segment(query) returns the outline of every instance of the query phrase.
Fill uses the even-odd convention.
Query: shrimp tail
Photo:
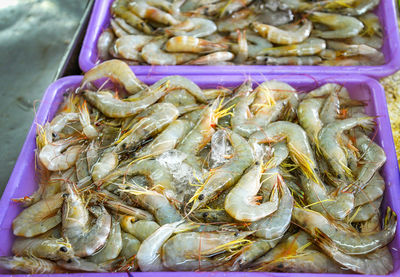
[[[374,128],[376,124],[374,120],[378,116],[375,116],[371,117],[366,117],[360,118],[361,122],[360,126],[364,129],[368,131],[372,131]]]

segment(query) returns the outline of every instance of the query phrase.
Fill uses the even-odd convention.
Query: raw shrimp
[[[299,44],[297,44],[286,46],[281,46],[270,48],[264,49],[257,54],[260,55],[264,55],[276,57],[287,56],[306,56],[313,55],[317,54],[326,48],[326,44],[324,40],[316,38],[310,38]]]
[[[357,207],[368,203],[377,199],[383,195],[385,187],[385,182],[378,172],[376,172],[370,180],[366,184],[364,188],[354,194],[355,197],[354,202],[354,206]]]
[[[78,157],[81,149],[81,145],[72,145],[76,143],[76,141],[69,139],[62,139],[55,142],[50,143],[44,146],[41,150],[39,154],[39,160],[48,170],[53,171],[67,170],[75,164]]]
[[[117,213],[128,214],[126,215],[132,216],[136,219],[154,220],[152,219],[154,219],[152,215],[148,212],[140,209],[129,206],[123,203],[116,200],[111,200],[105,199],[104,201],[104,205],[106,206]]]
[[[188,36],[178,36],[169,39],[166,43],[165,50],[169,52],[180,52],[201,53],[205,53],[226,50],[229,46],[216,43],[202,39],[194,37]]]
[[[125,21],[125,20],[119,17],[115,17],[114,22],[121,28],[129,35],[141,35],[144,34],[140,31],[136,29]],[[111,23],[113,19],[111,19],[110,22]]]
[[[106,151],[100,159],[93,165],[92,172],[92,177],[93,181],[97,182],[101,180],[105,177],[115,168],[116,168],[119,162],[118,155],[114,150],[113,148],[107,150]]]
[[[134,222],[124,220],[120,222],[123,227],[124,231],[125,231],[131,234],[140,241],[142,242],[143,241],[158,229],[160,228],[160,225],[153,221],[145,220],[141,220]]]
[[[252,28],[263,37],[267,39],[271,42],[277,44],[284,44],[284,45],[300,43],[307,39],[310,35],[312,28],[312,24],[308,19],[302,20],[303,25],[297,29],[293,31],[280,29],[274,26],[260,23],[258,22],[252,22]]]
[[[117,258],[120,253],[122,249],[122,244],[121,227],[119,222],[114,219],[112,219],[111,228],[107,241],[103,248],[98,252],[88,258],[87,260],[96,264],[100,264],[107,261]]]
[[[355,18],[350,16],[346,16],[338,14],[325,13],[319,12],[313,12],[308,17],[311,21],[323,24],[329,27],[332,31],[313,30],[313,35],[323,38],[328,39],[343,39],[355,36],[360,33],[364,26],[362,22]]]
[[[220,253],[235,247],[235,245],[240,247],[244,243],[246,242],[245,237],[251,234],[253,232],[188,232],[177,234],[166,242],[162,247],[162,259],[164,267],[176,271],[193,271],[212,268],[226,261],[220,261],[216,258],[212,258],[213,254]]]
[[[77,193],[72,185],[66,183],[66,193],[63,194],[64,200],[62,208],[62,231],[63,237],[67,238],[73,247],[76,256],[81,257],[90,256],[103,247],[110,232],[111,226],[111,217],[105,209],[104,207],[98,206],[91,207],[91,211],[97,218],[93,226],[89,229],[89,216],[88,211],[81,198]]]
[[[372,117],[361,117],[359,118],[352,118],[341,120],[335,121],[323,127],[320,132],[318,137],[320,150],[331,166],[338,179],[345,180],[347,176],[351,178],[352,176],[351,170],[348,167],[347,159],[345,153],[341,147],[338,141],[344,131],[348,130],[357,126],[361,126],[366,129],[371,129],[374,124],[375,124]]]
[[[335,56],[338,57],[342,56],[343,57],[351,57],[364,56],[377,63],[381,63],[384,62],[384,55],[376,49],[372,47],[366,45],[360,44],[362,45],[349,45],[345,43],[341,42],[333,41],[328,41],[327,43],[327,47],[331,49],[336,50],[335,52]]]
[[[37,237],[35,238],[18,238],[14,241],[12,249],[13,254],[17,256],[33,256],[39,258],[54,260],[59,260],[61,259],[66,261],[75,256],[71,245],[67,242],[62,239],[46,238],[41,238]]]
[[[174,105],[178,108],[180,114],[184,114],[188,111],[199,108],[199,106],[196,101],[196,98],[185,90],[186,89],[177,89],[173,91],[172,91],[167,94],[162,98],[161,102],[166,103],[170,103]]]
[[[119,17],[123,19],[130,25],[142,31],[147,34],[151,34],[152,32],[152,28],[144,21],[133,13],[128,10],[128,8],[129,0],[117,0],[112,3],[111,8],[111,13],[114,15]]]
[[[124,30],[112,17],[110,20],[110,26],[112,29],[115,35],[119,38],[124,36],[128,36],[130,34]],[[112,43],[108,49],[110,55],[111,54],[113,56],[118,58],[120,56],[116,55],[118,53],[113,53],[114,48],[113,47],[114,43],[113,45]]]
[[[175,25],[179,23],[179,21],[175,19],[172,15],[157,8],[158,7],[163,8],[167,8],[168,12],[171,7],[171,3],[165,0],[159,1],[140,0],[136,0],[129,3],[127,8],[141,18],[150,20],[167,25]]]
[[[167,33],[171,33],[176,36],[185,36],[196,37],[196,38],[200,37],[204,37],[212,34],[218,29],[214,22],[208,19],[202,18],[197,18],[191,17],[184,20],[181,24],[175,25],[165,30]]]
[[[123,118],[132,116],[136,115],[144,110],[149,106],[156,102],[161,97],[166,94],[169,89],[169,84],[167,81],[160,84],[157,83],[147,89],[144,97],[136,98],[129,98],[122,100],[117,99],[112,95],[107,92],[100,91],[98,92],[85,90],[84,95],[88,102],[101,111],[105,115],[109,117],[116,118]]]
[[[275,188],[271,193],[270,201],[261,204],[257,203],[257,199],[256,195],[261,187],[260,181],[263,170],[263,164],[257,161],[256,164],[248,169],[248,170],[239,180],[226,197],[224,206],[227,213],[237,220],[241,221],[252,222],[259,220],[271,214],[277,210],[279,199],[278,193]]]
[[[229,17],[218,20],[217,23],[218,31],[223,32],[228,32],[233,31],[239,29],[243,29],[247,27],[249,25],[256,20],[257,16],[256,15],[252,10],[248,9],[243,9],[236,12]]]
[[[161,271],[165,270],[161,260],[161,249],[163,245],[168,239],[175,231],[178,226],[184,222],[182,221],[179,221],[163,225],[146,239],[141,244],[136,257],[140,268],[142,272],[153,271]]]
[[[342,12],[349,15],[361,15],[367,12],[372,10],[378,5],[380,1],[378,0],[357,0],[356,2],[355,0],[356,6],[354,7],[348,7],[344,8],[341,12]]]
[[[288,187],[279,174],[276,184],[280,195],[280,199],[278,207],[276,211],[271,215],[267,217],[252,223],[249,227],[249,229],[255,231],[255,235],[260,238],[265,239],[270,241],[278,238],[282,237],[289,227],[290,224],[293,206],[293,197]]]
[[[236,182],[241,176],[246,168],[250,166],[253,161],[252,149],[247,141],[242,137],[234,132],[229,134],[231,143],[233,150],[233,157],[226,163],[222,166],[213,170],[202,186],[197,190],[189,202],[193,202],[192,211],[202,207],[215,198],[223,191],[229,188],[236,183]]]
[[[103,78],[109,78],[114,81],[122,85],[126,90],[130,94],[134,94],[147,87],[143,82],[136,78],[135,74],[132,71],[127,64],[119,60],[110,60],[102,63],[93,68],[84,74],[81,84],[82,89],[88,84],[96,80]]]
[[[232,60],[235,57],[233,53],[225,51],[219,51],[221,52],[217,52],[202,56],[196,59],[191,60],[186,64],[197,65],[210,65],[214,64],[217,65],[224,62]]]
[[[142,57],[140,53],[141,49],[148,43],[153,39],[153,37],[144,35],[127,35],[119,38],[115,41],[114,48],[115,46],[115,51],[123,58],[131,60],[139,61],[143,61]]]
[[[369,220],[375,215],[380,214],[379,208],[381,205],[383,197],[379,197],[379,198],[372,202],[371,201],[365,204],[358,207],[350,214],[349,213],[348,220],[352,222],[350,223],[355,223],[364,222]]]
[[[377,250],[366,255],[349,255],[341,251],[335,243],[331,239],[331,238],[323,233],[319,232],[316,236],[316,244],[330,257],[336,262],[341,265],[345,267],[358,273],[364,274],[379,275],[385,275],[393,270],[393,264],[392,257],[389,250],[385,247]]]
[[[58,267],[55,263],[48,260],[34,257],[9,257],[5,256],[0,258],[0,268],[2,268],[13,271],[22,272],[30,274],[47,274],[62,273],[66,271]]]
[[[199,55],[190,53],[168,53],[162,50],[162,46],[166,40],[164,39],[160,39],[153,41],[144,46],[141,52],[143,58],[148,64],[155,65],[172,65],[181,64],[189,61],[195,59]]]
[[[91,120],[86,102],[84,102],[80,108],[79,119],[81,124],[83,128],[83,132],[85,136],[89,139],[94,139],[98,137],[98,132],[95,127],[91,124],[90,120]]]
[[[84,259],[77,258],[75,257],[66,262],[64,261],[59,261],[58,260],[57,265],[69,271],[73,271],[94,272],[106,272],[110,270],[111,270],[111,268],[107,268],[104,266],[88,261]]]
[[[305,56],[303,57],[266,57],[268,58],[262,57],[257,57],[259,63],[260,62],[262,63],[260,64],[275,65],[314,65],[319,64],[323,61],[320,57],[316,56]]]
[[[247,60],[248,56],[248,44],[246,38],[246,31],[245,29],[242,33],[238,30],[237,29],[238,35],[238,41],[236,53],[235,63],[242,64]]]
[[[364,134],[360,131],[356,131],[355,143],[357,148],[361,151],[362,162],[363,164],[360,169],[357,175],[357,178],[353,185],[355,190],[363,189],[371,179],[378,171],[386,161],[386,155],[383,149]]]
[[[187,134],[190,131],[191,125],[189,121],[179,119],[174,121],[162,132],[150,143],[145,146],[138,151],[133,154],[138,158],[148,156],[156,156],[161,154],[167,151],[175,148],[182,140]]]
[[[314,90],[307,93],[304,99],[315,98],[324,98],[330,95],[333,91],[336,92],[341,99],[349,99],[350,97],[347,89],[344,87],[338,84],[332,83],[327,83]]]
[[[115,38],[114,33],[108,28],[102,32],[97,42],[97,51],[99,59],[104,60],[106,60],[110,58],[109,49],[113,43]]]
[[[319,113],[321,109],[325,99],[317,98],[309,98],[301,101],[298,107],[298,119],[300,124],[306,132],[309,138],[313,145],[318,145],[318,135],[323,126]]]
[[[283,121],[279,121],[270,124],[264,131],[254,133],[249,139],[249,143],[253,149],[257,149],[257,144],[269,142],[275,142],[286,138],[286,141],[292,160],[300,167],[307,177],[318,183],[320,182],[317,171],[317,164],[315,160],[313,152],[308,141],[307,135],[303,129],[298,125],[290,122]]]
[[[128,233],[124,232],[122,232],[122,249],[120,253],[120,257],[122,257],[126,259],[128,259],[132,257],[137,254],[138,249],[139,251],[140,244],[141,244],[139,240],[132,235]]]
[[[331,217],[335,219],[342,220],[351,212],[354,207],[354,195],[350,193],[342,193],[340,192],[336,195],[328,195],[328,192],[324,184],[317,184],[311,180],[301,176],[301,186],[304,192],[306,201],[311,209],[316,211],[320,213]]]
[[[340,102],[338,94],[336,91],[332,91],[325,101],[322,108],[320,112],[320,118],[322,122],[324,125],[335,121],[340,111]]]
[[[23,210],[13,221],[13,232],[15,236],[33,237],[40,234],[44,233],[56,226],[61,222],[61,217],[58,212],[63,203],[62,193],[58,193],[48,198],[41,200],[29,207]]]
[[[358,233],[349,228],[347,229],[332,222],[322,215],[320,213],[306,209],[294,207],[292,217],[295,223],[302,227],[306,231],[314,237],[315,236],[322,233],[331,239],[332,241],[343,253],[355,255],[366,254],[386,245],[393,240],[396,229],[397,219],[396,214],[388,207],[385,223],[386,222],[385,228],[381,231],[370,233]]]
[[[230,0],[232,1],[227,1],[227,4],[223,6],[223,7],[220,12],[219,16],[222,17],[233,13],[238,10],[243,9],[241,8],[245,7],[253,1],[249,0]]]
[[[177,118],[179,114],[179,112],[176,107],[172,104],[168,103],[160,103],[152,105],[149,109],[151,113],[147,116],[142,118],[128,130],[128,132],[121,137],[117,142],[116,149],[117,153],[128,151],[129,152],[134,152],[142,143],[142,142],[164,130],[167,126]]]

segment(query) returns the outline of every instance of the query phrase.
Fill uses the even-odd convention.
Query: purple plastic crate
[[[325,74],[356,74],[370,76],[376,78],[388,76],[400,69],[400,59],[398,58],[400,53],[400,42],[396,11],[395,0],[380,0],[380,4],[376,11],[383,27],[384,39],[384,43],[382,48],[385,58],[385,64],[377,66],[277,66],[255,65],[208,66],[191,66],[187,65],[167,66],[153,66],[149,65],[131,66],[132,70],[138,75],[172,75],[176,74],[180,75],[221,74],[256,74],[261,72],[265,74],[282,74],[289,73],[318,74],[322,72]],[[110,6],[113,0],[96,0],[82,47],[79,59],[80,67],[85,73],[99,63],[96,46],[98,38],[104,29],[109,26],[110,14]]]
[[[255,83],[260,83],[267,79],[275,79],[287,82],[300,91],[309,91],[328,82],[334,82],[344,85],[349,91],[352,98],[367,102],[366,110],[369,115],[377,116],[377,133],[374,140],[385,149],[387,156],[387,161],[382,170],[382,174],[387,184],[382,207],[391,206],[396,213],[400,214],[400,187],[399,172],[383,88],[376,80],[366,77],[353,75],[347,76],[333,76],[271,75],[267,77],[260,74],[251,76]],[[36,124],[42,124],[52,119],[59,106],[65,92],[69,89],[74,89],[79,86],[82,76],[71,76],[58,80],[47,89],[19,157],[0,202],[0,235],[1,239],[0,256],[11,255],[11,246],[14,239],[12,232],[12,220],[23,210],[18,204],[11,201],[12,198],[17,198],[29,195],[36,190],[34,156],[36,129]],[[227,276],[231,277],[240,276],[259,277],[263,276],[302,277],[311,276],[311,274],[267,273],[256,273],[240,272],[236,273],[220,272],[195,272],[147,273],[133,272],[129,276],[176,276],[180,277],[213,276],[218,277]],[[247,77],[243,76],[215,75],[217,76],[187,76],[203,88],[210,88],[219,86],[230,87],[239,85]],[[394,259],[394,272],[389,276],[400,276],[400,232],[398,231],[393,242],[389,245]],[[152,76],[141,78],[147,83],[153,83],[164,76]],[[114,276],[124,276],[128,277],[126,273],[114,273]],[[90,274],[94,276],[106,276],[106,274]],[[344,276],[339,274],[330,274],[330,276]],[[314,273],[313,276],[323,276]],[[360,276],[358,275],[345,275],[349,276]],[[0,273],[7,273],[1,270]],[[77,273],[76,276],[83,275]]]

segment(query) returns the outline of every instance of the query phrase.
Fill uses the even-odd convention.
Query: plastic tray
[[[387,161],[381,172],[387,184],[384,198],[383,207],[389,205],[400,215],[400,193],[399,172],[387,109],[383,89],[377,81],[371,78],[360,76],[318,76],[270,75],[266,78],[261,75],[251,75],[256,84],[268,79],[275,79],[287,82],[300,91],[309,91],[327,82],[337,82],[347,87],[353,98],[365,101],[368,105],[366,109],[368,114],[377,116],[377,134],[374,140],[383,147],[387,155]],[[58,80],[47,89],[19,157],[0,202],[0,235],[1,241],[0,256],[11,255],[11,246],[14,239],[12,232],[12,220],[23,210],[18,204],[11,201],[12,198],[17,198],[29,195],[36,189],[34,156],[36,129],[36,124],[41,124],[52,119],[67,89],[75,89],[82,80],[82,76],[70,76]],[[185,272],[179,273],[175,272],[169,273],[147,273],[133,272],[130,276],[176,276],[180,277],[213,276],[219,277],[226,276],[232,277],[237,276],[242,276],[256,277],[261,276],[306,277],[311,274],[267,273],[255,273],[241,272],[237,273],[215,272],[191,273]],[[216,75],[218,76],[187,76],[202,87],[207,88],[219,86],[230,87],[239,85],[246,77],[242,76]],[[393,255],[394,263],[394,271],[391,276],[400,276],[400,253],[396,249],[400,249],[400,229],[394,240],[389,246]],[[147,83],[153,83],[163,76],[150,76],[141,79]],[[128,273],[115,273],[114,277],[126,275]],[[332,274],[329,276],[343,276],[339,274]],[[345,275],[349,277],[358,275]]]
[[[286,73],[317,74],[322,72],[325,74],[356,74],[370,76],[376,78],[384,77],[392,74],[400,69],[400,60],[398,57],[400,53],[400,42],[396,11],[395,0],[380,0],[380,4],[375,13],[379,16],[384,32],[384,43],[382,49],[385,56],[385,64],[377,66],[277,66],[255,65],[214,66],[191,66],[187,65],[169,66],[158,66],[144,65],[131,67],[137,75],[160,75],[175,74],[182,75],[219,74],[239,74],[250,73],[279,74]],[[97,54],[97,40],[103,30],[109,26],[110,14],[110,6],[113,0],[96,0],[92,13],[87,32],[83,43],[79,59],[79,63],[82,70],[86,72],[92,68],[99,62]]]

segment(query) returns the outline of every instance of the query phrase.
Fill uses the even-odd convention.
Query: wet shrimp
[[[234,185],[243,173],[246,168],[253,162],[253,157],[251,148],[248,142],[243,137],[233,132],[230,135],[230,140],[233,150],[233,157],[226,163],[222,166],[212,171],[208,178],[196,192],[189,202],[193,202],[191,212],[202,207],[215,198],[223,191]]]
[[[234,187],[233,187],[225,198],[225,204],[224,206],[227,213],[237,220],[241,221],[252,222],[259,220],[271,214],[277,210],[279,199],[277,190],[275,188],[271,193],[270,201],[264,202],[262,204],[258,204],[256,195],[261,187],[260,181],[263,170],[263,164],[257,161],[254,166],[250,167],[246,173],[241,177]]]
[[[60,273],[64,273],[66,272],[55,264],[55,263],[48,260],[35,257],[9,257],[5,256],[0,258],[0,268],[2,268],[13,271],[22,272],[30,274],[49,274]]]
[[[97,51],[99,59],[104,60],[106,60],[110,58],[109,49],[113,43],[115,38],[114,35],[114,33],[108,28],[102,32],[97,42]]]
[[[233,53],[226,51],[219,51],[221,52],[217,52],[205,55],[193,60],[190,61],[186,64],[195,65],[217,65],[231,60],[235,57]]]
[[[136,221],[132,223],[131,220],[127,220],[126,217],[121,221],[121,225],[124,230],[125,231],[131,234],[136,237],[139,241],[143,241],[152,234],[158,229],[160,228],[160,225],[153,221],[146,220],[142,220]]]
[[[373,176],[368,182],[363,189],[354,193],[354,206],[357,207],[368,203],[377,199],[383,195],[385,188],[385,182],[378,172],[376,172]]]
[[[352,213],[348,215],[348,220],[352,223],[354,223],[365,222],[371,219],[374,215],[379,214],[380,214],[379,208],[381,205],[383,197],[379,197],[374,201],[373,202],[369,201],[369,202],[360,206],[355,209],[354,209]]]
[[[323,126],[321,119],[319,114],[325,99],[317,98],[308,98],[310,99],[305,99],[301,101],[298,107],[298,118],[300,124],[306,132],[309,138],[313,145],[318,145],[318,135]]]
[[[112,3],[111,8],[111,13],[114,15],[119,17],[123,19],[130,25],[147,34],[151,34],[152,32],[152,28],[144,21],[139,17],[130,11],[128,9],[129,0],[117,0]]]
[[[245,242],[245,237],[251,234],[253,232],[187,232],[183,233],[180,233],[169,239],[162,247],[162,259],[164,267],[171,270],[180,271],[192,271],[210,268],[220,265],[222,263],[217,259],[209,258],[208,256],[225,251],[230,247],[234,248],[235,244],[239,246]]]
[[[223,32],[227,32],[234,31],[238,29],[244,29],[254,21],[256,20],[256,16],[255,14],[252,10],[248,9],[243,9],[236,12],[229,17],[218,20],[217,23],[218,31]]]
[[[142,57],[140,52],[143,47],[153,39],[153,37],[144,35],[127,35],[121,37],[116,40],[114,45],[115,49],[116,52],[123,58],[131,60],[139,61],[143,61]]]
[[[138,16],[143,19],[148,19],[160,23],[167,25],[175,25],[180,22],[167,12],[169,12],[171,8],[171,2],[164,0],[160,1],[140,0],[136,0],[129,3],[127,8]],[[160,8],[166,9],[166,11],[159,9]]]
[[[316,56],[293,57],[266,57],[261,56],[257,57],[257,64],[278,65],[315,65],[319,64],[323,61],[320,57]]]
[[[359,233],[355,232],[350,229],[346,229],[336,224],[317,212],[306,209],[294,207],[292,219],[307,232],[314,237],[319,233],[325,235],[331,239],[335,246],[339,248],[343,253],[357,255],[366,254],[371,252],[388,244],[393,239],[396,230],[397,218],[396,214],[389,208],[388,208],[385,222],[387,223],[382,231],[367,233]]]
[[[203,18],[199,18],[192,17],[188,18],[180,24],[175,25],[166,29],[166,33],[171,33],[175,36],[186,36],[198,38],[205,37],[214,33],[217,29],[217,27],[213,21]]]
[[[331,31],[314,30],[313,35],[326,39],[343,39],[355,36],[360,33],[364,26],[362,22],[357,19],[353,17],[336,14],[325,13],[319,12],[312,12],[308,18],[313,22],[320,23],[325,25],[332,29]]]
[[[75,141],[66,139],[62,139],[55,142],[50,143],[44,146],[41,150],[39,154],[39,160],[48,170],[53,171],[67,170],[75,164],[79,154],[81,150],[81,145],[74,145]]]
[[[289,30],[283,30],[271,25],[268,25],[257,22],[253,22],[252,25],[253,29],[263,37],[267,39],[271,42],[277,44],[284,44],[284,45],[300,43],[307,39],[310,35],[312,28],[312,24],[308,19],[302,20],[303,25],[296,30],[291,31]]]
[[[129,35],[142,35],[143,33],[126,22],[123,18],[117,17],[115,17],[114,22]],[[111,23],[113,19],[111,19],[110,22]]]
[[[109,78],[114,81],[122,85],[126,90],[130,94],[134,94],[147,87],[143,82],[136,78],[135,74],[131,70],[127,64],[121,61],[117,60],[110,60],[102,63],[93,68],[84,74],[83,81],[82,79],[81,86],[83,88],[88,84],[96,80],[103,78]]]
[[[314,55],[319,53],[326,48],[326,44],[324,40],[316,38],[309,38],[301,43],[287,46],[281,46],[269,48],[264,49],[258,53],[259,56],[264,55],[275,57],[288,56],[307,56]]]
[[[346,176],[351,178],[352,174],[348,166],[346,155],[338,141],[341,135],[344,131],[348,130],[357,126],[361,126],[367,129],[371,129],[375,123],[372,117],[364,117],[362,118],[351,118],[332,122],[323,127],[320,132],[318,138],[320,150],[328,162],[339,179],[345,180]]]
[[[84,135],[89,139],[93,139],[97,138],[99,133],[97,130],[91,123],[90,115],[88,109],[86,102],[84,102],[80,108],[79,120],[82,126],[83,130],[82,130]]]
[[[23,210],[13,221],[13,232],[15,236],[32,237],[44,233],[56,226],[61,222],[61,217],[58,212],[63,203],[62,193],[58,193],[48,198],[41,200],[29,207]]]
[[[148,64],[155,65],[173,65],[182,64],[186,62],[190,61],[198,57],[198,54],[186,53],[169,53],[161,49],[166,40],[164,39],[160,39],[153,41],[144,46],[141,52],[143,58]]]
[[[155,218],[148,212],[134,207],[130,206],[121,202],[116,199],[115,200],[111,200],[105,199],[104,201],[104,205],[108,208],[120,214],[125,214],[131,216],[132,216],[136,219],[141,220],[139,219],[147,220],[151,220]]]
[[[161,271],[165,270],[161,258],[161,249],[164,244],[174,232],[179,225],[183,223],[183,221],[176,221],[176,222],[165,224],[158,229],[146,239],[141,244],[136,257],[140,268],[142,272],[153,271]]]
[[[201,53],[205,53],[219,51],[227,50],[228,46],[221,44],[212,42],[207,40],[189,36],[178,36],[169,39],[165,45],[165,50],[169,52],[178,52]]]
[[[245,29],[242,33],[238,30],[237,29],[238,34],[238,38],[237,49],[235,52],[236,56],[235,61],[235,63],[242,64],[247,60],[248,56],[248,44],[246,38],[246,31]]]

